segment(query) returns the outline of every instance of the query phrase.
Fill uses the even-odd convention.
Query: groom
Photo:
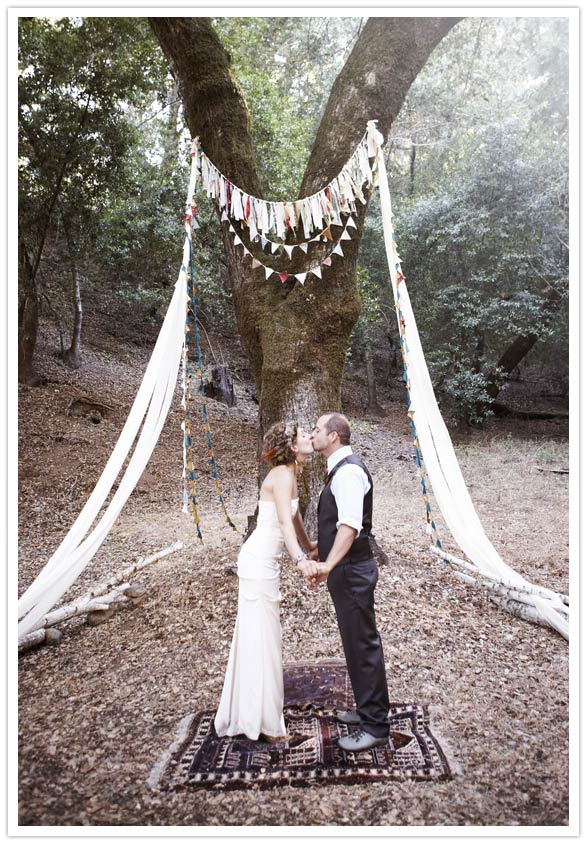
[[[346,752],[359,752],[388,743],[389,729],[388,715],[389,701],[381,640],[376,625],[374,609],[374,591],[378,576],[378,569],[370,548],[369,537],[372,521],[373,484],[370,474],[361,459],[354,455],[350,446],[350,427],[346,416],[336,413],[327,413],[320,417],[312,432],[313,448],[327,459],[327,475],[318,505],[318,545],[319,561],[304,560],[298,564],[311,588],[325,580],[335,608],[347,666],[357,707],[356,712],[337,709],[335,713],[338,721],[357,727],[352,733],[339,739],[339,746]]]

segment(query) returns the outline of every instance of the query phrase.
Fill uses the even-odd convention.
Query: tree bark
[[[509,375],[514,371],[525,357],[539,340],[539,336],[536,332],[523,335],[518,335],[510,344],[499,359],[487,385],[486,390],[492,400],[496,399]],[[554,289],[548,289],[543,292],[545,298],[541,309],[546,316],[551,315],[560,307],[562,300],[561,294]]]
[[[373,353],[370,345],[365,352],[365,364],[368,392],[368,403],[367,412],[374,415],[383,415],[384,411],[379,404],[377,394],[377,385],[375,375],[373,360]]]
[[[81,365],[81,334],[83,314],[80,284],[80,275],[75,256],[75,249],[68,223],[60,203],[61,215],[66,242],[67,256],[72,287],[72,296],[74,311],[71,345],[62,354],[63,361],[73,369],[78,369]]]
[[[358,210],[356,236],[345,244],[345,258],[324,269],[322,280],[310,280],[304,285],[267,281],[262,268],[252,270],[243,262],[225,223],[222,229],[238,329],[250,361],[260,403],[259,440],[270,425],[279,419],[294,419],[309,428],[323,412],[341,409],[340,387],[349,337],[361,309],[355,282],[356,261],[368,200]],[[324,187],[343,167],[364,134],[367,121],[375,118],[385,139],[411,85],[437,43],[461,18],[372,18],[367,21],[345,65],[334,83],[298,195],[304,197]],[[183,101],[186,120],[192,136],[199,136],[205,152],[226,177],[250,194],[263,197],[252,145],[249,115],[242,92],[230,68],[230,60],[208,18],[155,18],[149,21],[169,61]],[[290,273],[301,272],[316,263],[316,254],[286,265]],[[312,493],[316,491],[322,475],[317,467],[312,476]],[[280,270],[277,259],[271,265]]]
[[[64,352],[63,359],[65,363],[74,369],[78,369],[81,365],[82,361],[81,354],[81,334],[83,313],[80,286],[80,275],[75,265],[72,271],[74,316],[71,346]]]
[[[25,384],[34,385],[37,381],[34,375],[33,361],[38,329],[39,313],[39,298],[37,285],[33,273],[32,263],[23,239],[19,237],[19,271],[22,294],[22,300],[19,306],[19,330],[18,365],[19,381]]]

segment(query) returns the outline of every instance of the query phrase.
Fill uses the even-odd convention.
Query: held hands
[[[320,584],[326,580],[331,568],[324,563],[307,558],[297,563],[306,581],[306,583],[312,590]]]
[[[319,558],[318,547],[318,542],[311,542],[309,545],[309,552],[307,558],[317,562]]]

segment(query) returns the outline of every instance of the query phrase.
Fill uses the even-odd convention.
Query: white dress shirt
[[[337,505],[338,515],[337,530],[342,523],[356,529],[357,534],[361,531],[363,514],[363,500],[365,495],[369,490],[371,486],[367,477],[362,468],[355,464],[346,464],[336,472],[332,481],[331,490]],[[340,461],[353,453],[351,446],[343,446],[329,456],[327,462],[327,471],[329,475],[333,469]]]

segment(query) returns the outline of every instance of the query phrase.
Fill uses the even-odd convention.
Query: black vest
[[[360,467],[365,473],[371,486],[363,499],[362,529],[356,537],[349,551],[340,563],[353,563],[373,558],[368,537],[371,532],[372,522],[373,484],[372,479],[362,460],[352,453],[340,461],[333,469],[328,477],[318,503],[318,548],[320,561],[325,561],[333,545],[337,530],[338,512],[335,498],[331,490],[331,485],[335,474],[346,464],[354,464]]]

